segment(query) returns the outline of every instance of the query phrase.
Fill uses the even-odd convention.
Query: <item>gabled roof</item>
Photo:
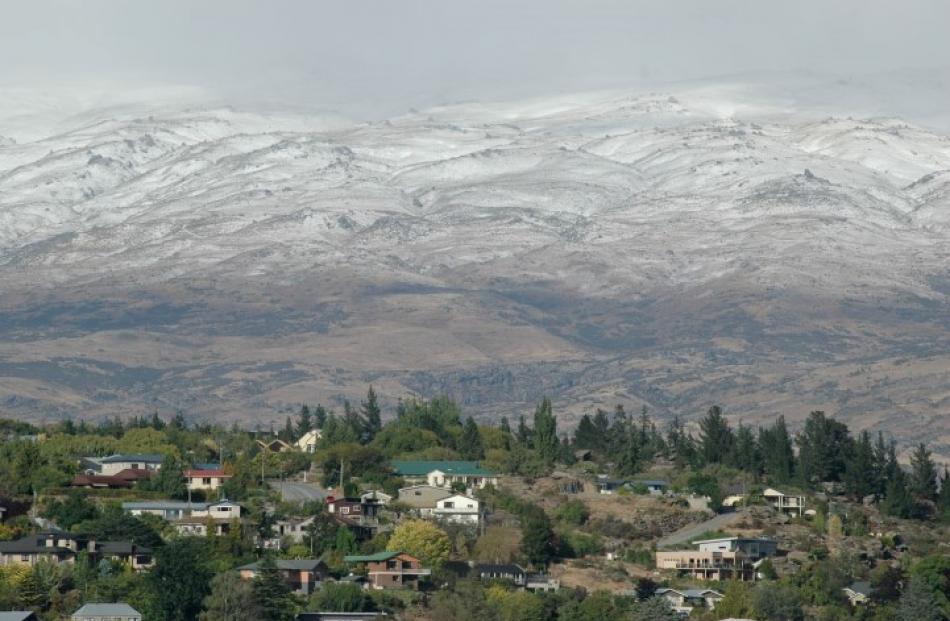
[[[425,476],[432,472],[437,470],[447,474],[466,476],[494,476],[495,472],[481,467],[477,461],[401,461],[397,460],[390,462],[395,474],[403,476],[414,476],[418,477]]]
[[[741,542],[775,543],[777,542],[773,539],[765,537],[751,537],[729,536],[730,537],[725,537],[691,541],[695,545],[730,541]]]
[[[871,592],[871,586],[870,582],[866,581],[857,581],[844,588],[858,594],[866,596],[870,596]]]
[[[83,605],[80,609],[73,613],[72,617],[141,617],[141,613],[125,603],[92,603]]]
[[[373,562],[380,562],[388,560],[403,554],[401,551],[386,551],[368,555],[352,555],[344,557],[344,561],[348,563]]]
[[[479,573],[498,574],[506,574],[523,575],[526,573],[524,569],[515,563],[505,564],[479,563],[474,566],[475,571]]]
[[[31,611],[0,611],[0,621],[28,621],[36,618],[35,614]]]
[[[164,456],[160,454],[115,454],[98,460],[99,462],[105,464],[112,463],[137,462],[161,464],[164,460]]]
[[[675,593],[689,599],[706,597],[708,593],[721,598],[725,596],[721,593],[712,589],[703,589],[699,588],[685,589],[659,588],[654,592],[658,595],[663,595],[670,592]]]

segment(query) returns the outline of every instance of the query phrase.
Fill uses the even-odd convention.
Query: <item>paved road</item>
[[[286,482],[273,481],[269,484],[279,491],[284,500],[297,502],[315,500],[323,500],[327,494],[325,490],[314,484],[299,482]]]
[[[657,545],[658,549],[667,546],[677,545],[685,543],[708,531],[712,531],[719,530],[741,520],[745,515],[744,511],[740,510],[734,512],[719,514],[704,522],[681,529],[658,541]]]

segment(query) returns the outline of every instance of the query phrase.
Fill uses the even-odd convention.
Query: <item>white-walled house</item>
[[[83,461],[91,467],[87,469],[96,473],[107,476],[112,476],[124,470],[159,470],[165,457],[161,454],[117,454],[102,458],[87,457]]]
[[[778,511],[802,516],[804,511],[805,503],[805,497],[802,495],[786,494],[773,488],[767,488],[762,493],[762,495],[768,503],[772,505]]]
[[[183,471],[183,475],[186,480],[186,487],[190,490],[216,490],[224,484],[232,475],[228,474],[222,470],[218,469],[214,470],[187,470]]]
[[[318,429],[312,429],[303,434],[301,438],[296,441],[295,445],[300,450],[307,453],[315,453],[317,445],[322,436],[322,431]]]
[[[464,495],[457,494],[436,501],[432,514],[435,518],[449,522],[477,526],[480,519],[480,510],[479,501]]]

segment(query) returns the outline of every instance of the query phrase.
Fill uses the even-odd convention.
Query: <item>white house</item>
[[[777,543],[774,539],[764,538],[740,537],[727,537],[707,540],[698,540],[693,542],[701,552],[734,552],[739,551],[748,557],[755,560],[774,555],[777,550]]]
[[[197,510],[192,512],[191,517],[198,518],[210,517],[214,519],[229,520],[236,519],[240,519],[243,513],[243,506],[238,503],[226,500],[208,504],[204,510]]]
[[[464,495],[457,494],[436,501],[432,514],[435,518],[449,522],[477,526],[480,518],[479,501]]]
[[[317,445],[322,436],[321,430],[317,429],[313,429],[306,432],[301,438],[297,440],[295,444],[298,449],[304,452],[311,453],[315,453]]]
[[[711,610],[715,609],[716,604],[724,598],[723,594],[717,591],[710,589],[683,589],[661,588],[656,590],[655,595],[666,599],[670,604],[674,611],[680,614],[684,614],[689,615],[694,608],[703,608]]]
[[[117,454],[103,458],[85,458],[84,461],[92,467],[89,469],[103,475],[112,476],[126,469],[137,470],[141,469],[158,471],[161,467],[164,457],[159,454]]]
[[[142,501],[140,502],[126,502],[122,503],[123,510],[133,516],[139,516],[145,514],[157,515],[168,521],[176,520],[192,516],[194,512],[203,512],[206,516],[208,505],[205,503],[191,503],[183,501]]]
[[[186,487],[190,490],[216,490],[233,476],[219,469],[213,470],[184,470],[183,475],[186,480]]]
[[[762,496],[778,511],[802,516],[804,511],[805,499],[804,495],[789,495],[772,488],[768,488],[763,491]]]

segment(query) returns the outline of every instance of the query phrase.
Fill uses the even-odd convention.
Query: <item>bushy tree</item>
[[[829,481],[840,481],[845,469],[846,459],[850,452],[851,439],[846,425],[826,416],[823,411],[813,411],[806,420],[803,431],[796,437],[799,448],[799,475],[802,482],[808,484]]]
[[[217,574],[211,581],[210,588],[210,593],[203,601],[203,610],[198,617],[200,621],[256,621],[262,618],[251,581],[243,580],[237,572],[230,571]]]
[[[554,558],[556,551],[555,536],[549,520],[543,509],[535,505],[527,505],[520,513],[522,533],[522,552],[529,562],[538,567],[545,567]]]
[[[349,612],[369,612],[377,610],[375,602],[358,584],[343,582],[325,582],[311,597],[308,607],[309,610],[320,611]]]
[[[534,439],[534,448],[538,458],[543,464],[550,466],[554,464],[560,452],[560,444],[557,433],[557,425],[555,416],[553,415],[551,401],[545,397],[535,410],[533,431]]]
[[[209,595],[212,572],[207,565],[204,542],[195,538],[182,538],[171,542],[155,551],[155,564],[147,578],[150,588],[154,608],[153,616],[168,621],[191,621],[199,616],[204,598]]]
[[[448,558],[451,551],[451,543],[445,532],[433,523],[423,520],[409,520],[401,523],[393,531],[387,545],[387,550],[404,552],[419,559],[423,564],[433,567],[438,567]]]
[[[804,613],[798,592],[792,587],[769,582],[760,584],[752,590],[752,607],[757,619],[772,621],[803,621]]]

